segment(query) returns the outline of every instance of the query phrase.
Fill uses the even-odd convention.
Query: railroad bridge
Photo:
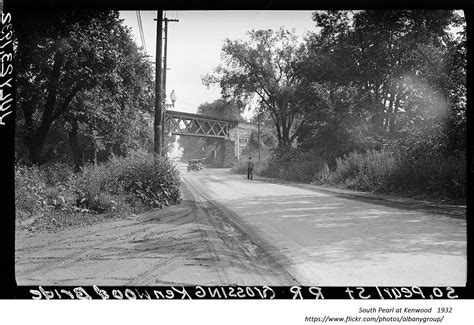
[[[220,144],[214,153],[215,158],[219,161],[219,165],[227,167],[232,165],[232,163],[241,158],[242,151],[246,146],[252,132],[257,130],[257,124],[233,120],[223,119],[196,114],[189,113],[170,110],[166,110],[164,114],[164,134],[170,134],[184,136],[208,137],[221,139]]]

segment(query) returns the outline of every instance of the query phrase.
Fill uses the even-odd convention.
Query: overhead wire
[[[138,24],[139,28],[139,32],[142,44],[142,46],[145,52],[147,51],[146,48],[146,44],[144,35],[143,28],[140,11],[136,10]]]
[[[144,30],[141,17],[140,10],[139,12],[139,17],[141,29],[141,33],[143,40],[143,46],[146,53],[147,50],[146,43],[146,39],[144,34]]]

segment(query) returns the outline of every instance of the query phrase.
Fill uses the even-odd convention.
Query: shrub
[[[391,181],[395,166],[395,159],[392,153],[388,151],[381,151],[371,150],[366,153],[365,158],[365,162],[363,172],[364,177],[364,181],[359,188],[372,191],[379,191],[390,186]]]
[[[399,189],[404,191],[413,195],[424,195],[439,199],[451,199],[459,201],[465,201],[466,197],[466,161],[465,152],[450,149],[446,136],[442,129],[438,126],[429,128],[426,130],[412,130],[405,137],[391,143],[391,149],[396,159],[394,171],[392,178],[393,190]]]
[[[66,164],[62,163],[55,163],[57,164],[52,164],[41,167],[42,172],[47,185],[51,186],[59,184],[64,184],[70,182],[70,180],[74,175],[72,167]]]
[[[356,152],[351,152],[351,153],[342,157],[336,158],[336,168],[332,176],[332,180],[336,183],[342,183],[348,180],[355,179],[361,172],[363,168],[364,164],[364,156]]]
[[[395,170],[392,176],[392,182],[395,188],[401,189],[413,194],[421,194],[428,195],[435,198],[460,200],[464,201],[466,197],[466,162],[464,158],[451,156],[445,157],[441,155],[437,157],[430,157],[430,159],[423,159],[419,157],[416,159],[409,159],[405,156],[398,157]]]
[[[72,212],[77,210],[76,204],[78,196],[75,186],[76,178],[72,174],[67,178],[60,178],[65,175],[54,175],[55,166],[41,167],[33,166],[29,167],[22,165],[17,165],[15,168],[15,198],[16,216],[21,219],[38,215],[56,210],[60,210],[64,212]],[[64,166],[60,167],[65,169]]]
[[[324,162],[323,159],[313,152],[304,152],[291,148],[279,148],[273,152],[267,173],[271,176],[282,178],[286,180],[305,182],[309,182],[313,181],[315,176],[323,166]]]
[[[257,175],[304,182],[312,181],[317,184],[335,185],[357,190],[406,196],[423,196],[435,199],[450,199],[462,203],[466,198],[466,160],[464,154],[455,155],[449,152],[441,142],[438,132],[424,138],[421,134],[415,134],[391,144],[382,150],[369,150],[363,154],[355,151],[335,159],[335,166],[331,168],[316,152],[305,152],[292,148],[278,148],[274,150],[270,159],[256,165],[255,171]],[[241,161],[233,166],[233,171],[239,173],[246,173],[247,169],[246,161]]]
[[[331,173],[328,164],[324,161],[322,166],[320,170],[315,174],[314,178],[313,183],[318,184],[331,184]]]
[[[22,165],[17,165],[15,168],[15,200],[16,214],[18,218],[26,218],[31,216],[36,213],[39,213],[47,209],[47,204],[45,195],[46,193],[46,184],[43,173],[42,173],[37,166],[29,167]]]
[[[390,185],[391,179],[395,166],[395,160],[391,152],[385,151],[370,150],[365,153],[352,152],[348,155],[336,159],[336,169],[327,177],[329,182],[333,184],[341,184],[348,188],[366,191],[377,192],[385,188]]]
[[[17,164],[15,168],[15,194],[16,214],[18,219],[23,219],[35,216],[44,216],[45,221],[51,214],[75,217],[77,213],[112,214],[116,216],[131,212],[131,209],[146,209],[174,204],[180,201],[179,185],[180,181],[178,170],[168,159],[154,159],[153,155],[137,152],[125,158],[114,157],[107,163],[94,167],[90,165],[84,167],[81,174],[73,174],[71,169],[65,165],[34,166],[30,167]]]
[[[118,195],[131,194],[144,205],[148,207],[161,207],[173,204],[179,203],[180,199],[179,185],[180,183],[179,172],[175,165],[168,159],[159,158],[155,159],[153,155],[141,152],[133,152],[127,158],[113,157],[105,164],[91,171],[90,167],[84,171],[84,177],[87,177],[86,185],[83,189],[89,202],[93,202],[93,198],[97,197],[103,191]]]
[[[285,168],[282,174],[282,178],[288,180],[309,183],[307,182],[311,182],[322,167],[324,162],[320,158],[311,156],[310,154],[297,154],[293,159],[292,163]]]
[[[290,148],[288,149],[275,149],[270,159],[264,159],[259,162],[255,162],[255,174],[267,177],[278,177],[287,180],[306,182],[310,182],[314,179],[314,175],[322,168],[324,161],[313,153],[307,153]],[[245,174],[247,173],[247,160],[242,160],[233,165],[232,171],[236,173]]]
[[[64,211],[72,211],[76,205],[77,199],[77,194],[74,188],[71,183],[63,183],[53,186],[47,187],[45,191],[45,196],[46,204],[52,209],[58,209]]]

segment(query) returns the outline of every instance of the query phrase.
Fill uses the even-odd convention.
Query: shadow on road
[[[265,229],[267,235],[282,238],[298,238],[301,247],[296,247],[302,260],[310,256],[320,258],[326,262],[342,260],[360,261],[364,259],[368,261],[378,258],[383,258],[383,254],[413,254],[426,255],[433,254],[466,255],[466,242],[465,221],[440,212],[428,213],[423,209],[411,209],[403,204],[385,202],[381,205],[379,200],[349,198],[340,195],[330,196],[285,195],[258,197],[253,200],[238,200],[218,201],[230,208],[246,226],[245,231],[251,233],[253,228]],[[279,249],[275,248],[273,253],[285,254]],[[286,261],[277,261],[281,264]]]

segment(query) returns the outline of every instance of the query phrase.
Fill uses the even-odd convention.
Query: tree
[[[461,26],[463,27],[459,34],[458,38],[449,43],[447,52],[444,58],[446,70],[446,83],[447,95],[449,99],[449,109],[446,126],[446,135],[447,147],[459,154],[463,154],[466,149],[466,137],[467,129],[466,125],[467,93],[466,73],[467,67],[467,42],[466,25],[464,20],[460,19],[457,23],[457,27]]]
[[[54,123],[63,117],[67,119],[71,118],[71,105],[77,96],[99,85],[113,92],[116,85],[120,82],[119,69],[122,41],[124,30],[116,11],[82,11],[72,10],[40,13],[23,11],[15,13],[15,58],[17,70],[17,94],[20,116],[25,124],[25,140],[29,148],[29,160],[34,163],[45,162],[44,149],[49,132]],[[72,121],[72,135],[77,127]]]
[[[459,19],[453,11],[445,10],[400,10],[374,11],[369,10],[357,12],[337,11],[314,12],[313,18],[321,30],[306,39],[307,55],[301,63],[301,96],[307,103],[304,117],[307,122],[297,141],[304,150],[316,149],[333,157],[355,150],[364,150],[370,148],[379,148],[387,142],[402,136],[414,126],[421,127],[428,125],[439,126],[445,116],[448,104],[451,100],[448,89],[449,72],[446,55],[453,40],[447,29]]]
[[[231,101],[227,101],[223,99],[218,99],[210,103],[205,103],[200,105],[197,109],[197,114],[198,114],[210,117],[219,118],[238,121],[245,121],[241,115],[242,110],[237,103]]]
[[[250,106],[255,104],[259,106],[271,116],[276,129],[279,146],[291,146],[304,122],[300,117],[303,110],[302,102],[296,94],[300,80],[298,71],[296,70],[298,61],[302,56],[303,47],[299,46],[296,35],[288,31],[281,29],[277,31],[267,30],[253,30],[248,33],[249,41],[232,40],[226,39],[222,50],[223,62],[216,68],[214,72],[202,78],[205,85],[217,84],[221,87],[223,98],[229,98]]]
[[[66,114],[65,118],[71,126],[72,131],[76,128],[74,124],[80,123],[85,137],[88,139],[88,147],[92,149],[94,161],[97,161],[97,153],[102,150],[112,154],[124,156],[130,149],[143,148],[149,147],[152,138],[150,121],[153,108],[153,92],[152,69],[150,62],[144,54],[140,52],[130,35],[128,30],[123,29],[120,39],[120,55],[118,59],[116,78],[106,88],[98,84],[90,90],[81,92],[80,96],[76,96],[72,109]],[[80,149],[78,144],[73,145],[76,132],[69,132],[72,152],[77,167],[80,162]]]
[[[452,23],[455,16],[454,12],[449,10],[404,10],[372,11],[361,11],[354,16],[354,28],[351,44],[354,60],[358,63],[359,71],[358,83],[365,86],[365,90],[372,102],[373,112],[373,123],[379,132],[385,132],[391,137],[395,136],[397,129],[403,128],[404,124],[397,126],[397,121],[411,124],[410,113],[412,118],[423,118],[431,114],[425,110],[440,102],[437,97],[444,96],[443,83],[440,77],[444,70],[442,59],[449,36],[447,29]],[[413,101],[417,102],[416,106]]]

